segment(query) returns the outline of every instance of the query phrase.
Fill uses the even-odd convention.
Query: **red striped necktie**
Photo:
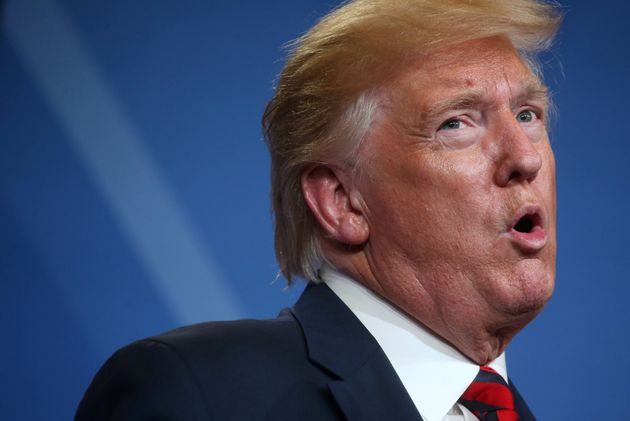
[[[459,400],[458,402],[463,405],[482,421],[518,421],[519,417],[514,408],[514,399],[511,391],[504,379],[495,371],[491,368],[486,366],[481,366],[478,374],[474,380]]]

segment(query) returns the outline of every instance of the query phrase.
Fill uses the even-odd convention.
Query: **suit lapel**
[[[329,382],[329,388],[346,416],[347,420],[384,420],[389,419],[415,421],[423,420],[387,359],[383,355],[383,359],[376,357],[369,359],[367,363],[346,379]]]
[[[536,419],[533,415],[522,397],[511,380],[509,382],[509,386],[512,392],[514,398],[515,408],[516,411],[519,415],[519,421],[536,421]]]
[[[328,387],[347,419],[351,421],[391,419],[417,421],[422,419],[405,389],[386,356],[376,341],[362,324],[337,296],[324,284],[314,284],[310,283],[299,300],[291,311],[300,324],[306,340],[309,358],[333,375]]]

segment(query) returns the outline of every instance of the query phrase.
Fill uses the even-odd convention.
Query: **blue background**
[[[12,0],[2,4],[0,48],[0,416],[4,420],[69,420],[97,368],[115,349],[135,339],[200,320],[245,317],[269,318],[294,301],[302,287],[285,290],[283,280],[274,283],[276,273],[269,206],[269,161],[258,123],[265,104],[273,93],[272,82],[283,64],[282,44],[302,33],[336,3],[332,1],[152,1]],[[544,312],[514,340],[508,353],[510,374],[540,419],[596,420],[622,409],[629,393],[629,250],[628,151],[630,111],[629,6],[622,0],[593,1],[563,1],[567,16],[553,52],[543,56],[559,116],[551,131],[558,164],[559,250],[556,294]]]

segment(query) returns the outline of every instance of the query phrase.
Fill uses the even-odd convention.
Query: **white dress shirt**
[[[472,421],[477,419],[471,412],[456,402],[475,378],[479,370],[479,366],[470,360],[449,344],[412,320],[399,310],[358,282],[328,266],[324,265],[320,272],[320,277],[354,314],[374,337],[386,355],[419,412],[425,421]],[[488,365],[507,381],[505,355],[503,354]]]

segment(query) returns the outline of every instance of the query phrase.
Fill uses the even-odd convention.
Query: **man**
[[[303,420],[345,419],[354,420],[528,420],[535,419],[507,376],[504,352],[512,337],[539,312],[552,294],[555,268],[555,164],[546,130],[548,97],[531,55],[548,46],[561,18],[550,5],[530,0],[356,0],[333,11],[297,41],[263,119],[272,159],[272,197],[276,220],[276,250],[281,269],[290,283],[296,275],[311,281],[297,304],[273,320],[208,323],[180,329],[130,345],[114,355],[99,372],[78,409],[77,420],[119,419],[220,420],[280,419]]]

